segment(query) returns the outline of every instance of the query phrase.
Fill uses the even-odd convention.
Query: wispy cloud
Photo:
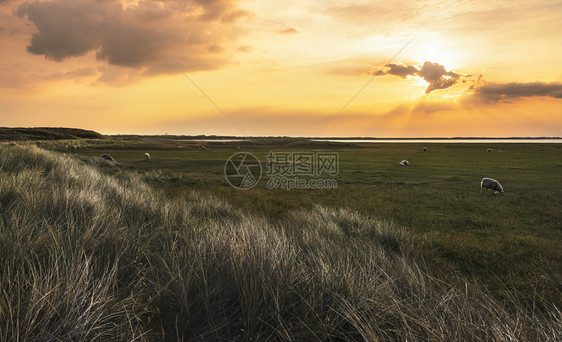
[[[253,51],[253,48],[251,46],[247,45],[241,45],[243,46],[239,46],[236,51],[239,52],[245,52],[245,53]]]
[[[291,28],[282,29],[284,30],[279,30],[278,33],[283,34],[295,34],[300,32],[295,28],[293,27],[289,27]]]
[[[97,70],[93,68],[82,68],[78,69],[66,72],[57,72],[47,76],[43,79],[49,80],[72,79],[77,79],[85,77],[93,76],[98,74]]]

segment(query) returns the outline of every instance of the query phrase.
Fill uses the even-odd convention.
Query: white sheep
[[[398,164],[401,166],[405,166],[409,165],[409,162],[407,160],[403,160]]]
[[[201,146],[202,151],[203,150],[206,150],[206,147],[205,146]]]
[[[493,149],[489,148],[488,147],[487,152],[492,152],[492,150]]]
[[[144,154],[145,160],[150,160],[150,154],[149,153],[146,153]]]
[[[488,190],[489,189],[499,192],[502,194],[504,193],[504,190],[500,183],[496,180],[486,177],[481,180],[481,194],[484,189]]]
[[[426,152],[427,150],[427,148],[425,147],[423,147],[423,151]]]

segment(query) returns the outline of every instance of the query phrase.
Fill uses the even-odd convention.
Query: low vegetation
[[[423,247],[446,264],[451,264],[466,277],[475,279],[499,300],[506,300],[533,307],[539,297],[562,307],[560,292],[562,281],[562,224],[562,144],[514,143],[433,143],[424,153],[422,143],[337,143],[289,139],[212,142],[144,137],[111,137],[105,140],[39,142],[42,147],[87,158],[109,153],[118,160],[114,167],[101,169],[112,173],[129,171],[137,173],[152,187],[173,197],[192,191],[225,199],[233,207],[265,217],[276,224],[286,222],[292,211],[304,209],[311,210],[317,205],[332,208],[348,208],[365,216],[390,220],[425,242]],[[290,191],[267,188],[267,156],[270,151],[305,152],[315,151],[338,152],[340,163],[336,189],[295,189]],[[223,174],[226,159],[237,152],[250,152],[262,161],[263,174],[260,182],[249,191],[240,191],[228,185]],[[494,196],[490,190],[481,195],[480,184],[482,177],[491,177],[498,180],[506,190],[503,196]],[[411,163],[408,167],[399,167],[398,162],[405,158]],[[142,155],[149,152],[152,159],[148,163]],[[81,145],[77,150],[64,147],[73,144]],[[485,152],[489,146],[494,153]]]
[[[102,135],[96,132],[87,130],[70,128],[37,127],[35,128],[14,128],[0,127],[0,141],[27,140],[44,140],[67,139],[99,139],[103,137]]]
[[[495,299],[486,290],[456,274],[452,268],[437,267],[429,254],[423,253],[418,240],[405,230],[390,222],[350,211],[319,206],[302,210],[294,210],[281,221],[273,221],[252,211],[242,211],[215,197],[191,192],[172,196],[147,185],[142,178],[96,156],[77,158],[31,146],[0,146],[0,340],[182,340],[261,341],[270,340],[463,341],[557,341],[562,339],[562,314],[556,306],[537,297],[535,309]]]

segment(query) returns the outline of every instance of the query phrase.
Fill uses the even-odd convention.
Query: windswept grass
[[[562,339],[562,316],[560,311],[547,303],[540,303],[544,309],[533,311],[497,301],[476,285],[465,281],[453,273],[443,274],[436,272],[430,260],[421,253],[416,239],[392,223],[366,217],[353,212],[322,207],[293,212],[283,224],[274,224],[261,217],[236,210],[220,199],[192,194],[170,198],[148,186],[135,175],[122,172],[111,175],[99,170],[114,167],[100,158],[80,160],[34,147],[3,146],[0,152],[0,340],[133,340],[298,341],[355,340],[378,341],[556,341]]]

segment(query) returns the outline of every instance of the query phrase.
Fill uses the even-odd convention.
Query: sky
[[[0,127],[69,127],[89,129],[106,134],[149,134],[336,137],[517,137],[562,136],[562,1],[428,1],[238,0],[0,0]]]

